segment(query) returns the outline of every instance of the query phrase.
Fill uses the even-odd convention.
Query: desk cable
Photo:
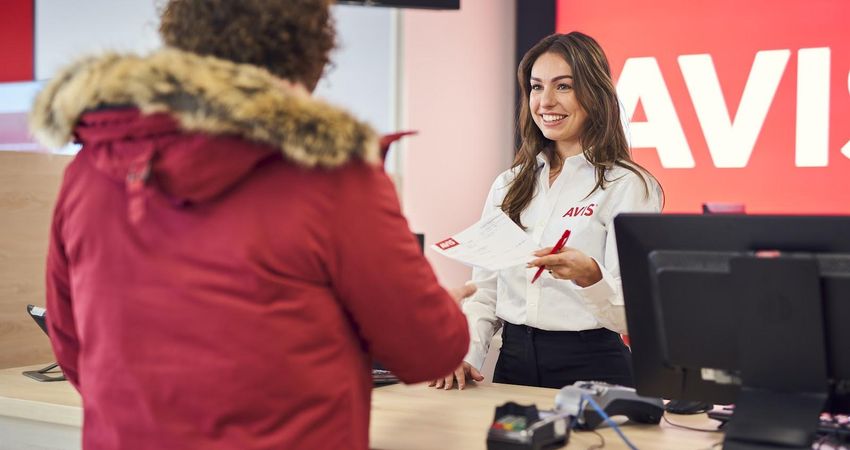
[[[719,433],[723,431],[719,427],[714,429],[707,429],[678,424],[670,421],[667,416],[669,414],[665,413],[662,417],[665,422],[670,425],[674,427],[694,431],[712,433]]]
[[[591,432],[601,439],[599,444],[595,444],[587,448],[587,450],[598,450],[604,448],[606,443],[605,442],[604,436],[595,430],[588,430]]]
[[[592,397],[586,394],[582,394],[581,398],[588,404],[590,404],[603,419],[607,423],[611,426],[629,448],[631,450],[638,450],[636,446],[624,435],[620,428],[605,412]],[[581,407],[584,408],[584,402]]]
[[[580,430],[583,431],[587,431],[597,436],[601,441],[597,444],[593,444],[585,450],[598,450],[604,448],[606,444],[604,436],[595,430],[591,429],[592,430]],[[580,403],[577,415],[568,416],[572,418],[569,425],[570,430],[577,430],[576,425],[577,425],[578,417],[583,411],[583,407],[584,403]]]

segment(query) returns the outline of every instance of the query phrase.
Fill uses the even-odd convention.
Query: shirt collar
[[[536,154],[537,168],[539,170],[546,166],[548,161],[547,160],[543,155],[542,151],[541,153]]]
[[[587,161],[583,153],[581,153],[576,155],[568,157],[565,161],[565,165],[577,166]],[[537,169],[540,170],[544,167],[549,166],[549,162],[542,152],[541,152],[536,155]]]

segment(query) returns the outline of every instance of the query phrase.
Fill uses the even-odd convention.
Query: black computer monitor
[[[821,411],[850,414],[850,217],[622,214],[614,219],[629,332],[632,348],[637,392],[642,395],[737,404],[727,429],[725,449],[742,448],[740,442],[761,442],[765,445],[786,445],[810,448]]]

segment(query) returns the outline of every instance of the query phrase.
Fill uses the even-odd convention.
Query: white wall
[[[515,64],[513,60],[515,41],[515,2],[520,0],[462,0],[460,11],[430,11],[408,10],[403,12],[401,25],[403,45],[402,126],[421,131],[405,143],[403,153],[402,192],[404,210],[414,230],[425,233],[427,246],[478,221],[489,186],[498,174],[509,167],[513,153]],[[443,284],[448,287],[459,285],[469,279],[470,269],[427,250],[427,255]]]
[[[396,118],[396,79],[398,71],[396,57],[398,11],[390,8],[373,8],[339,5],[333,7],[337,27],[338,47],[332,56],[332,65],[327,68],[325,75],[317,87],[315,95],[347,108],[358,117],[367,121],[377,130],[384,133],[395,131],[398,124]]]
[[[79,1],[57,0],[35,0],[35,79],[40,80],[50,78],[55,72],[82,55],[108,50],[129,51],[143,53],[158,47],[160,43],[157,31],[159,23],[157,9],[158,0],[87,0]]]
[[[332,55],[334,66],[330,67],[317,88],[316,95],[344,107],[382,132],[393,131],[398,127],[396,119],[397,35],[398,11],[393,9],[346,6],[333,6],[338,33],[338,47]],[[59,69],[83,55],[109,50],[145,53],[157,48],[162,44],[158,35],[159,13],[166,0],[36,0],[35,17],[35,75],[37,80],[48,79]],[[1,107],[4,112],[22,112],[28,109],[35,91],[40,88],[41,83],[14,83],[0,86],[0,94],[4,95]]]

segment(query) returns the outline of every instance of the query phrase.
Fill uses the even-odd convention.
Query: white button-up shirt
[[[463,310],[470,325],[471,345],[465,360],[477,368],[482,366],[491,339],[503,321],[545,330],[576,331],[604,327],[620,333],[627,332],[618,258],[612,220],[619,212],[660,212],[663,200],[660,187],[651,177],[645,176],[649,189],[648,195],[641,178],[625,168],[616,167],[606,172],[606,188],[597,190],[588,196],[596,181],[595,169],[582,154],[567,158],[555,182],[549,186],[549,162],[539,154],[536,194],[521,216],[521,221],[532,240],[542,248],[553,246],[567,228],[572,232],[565,246],[577,249],[596,260],[604,277],[596,284],[583,288],[570,281],[553,279],[546,271],[533,285],[530,281],[538,268],[519,266],[495,272],[475,268],[472,279],[478,288],[477,292],[463,303]],[[500,174],[493,184],[484,207],[483,217],[499,209],[515,175],[514,169]]]

